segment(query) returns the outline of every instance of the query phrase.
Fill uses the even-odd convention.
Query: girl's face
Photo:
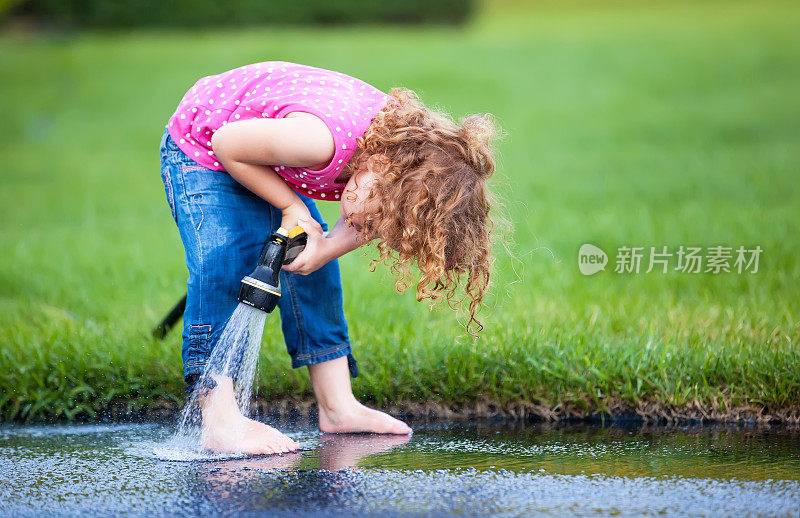
[[[365,201],[369,193],[370,186],[373,184],[377,177],[375,172],[370,169],[354,173],[350,178],[342,194],[340,205],[340,212],[346,223],[350,224],[358,231],[361,227],[363,214],[375,208],[371,204],[368,206]]]
[[[376,200],[371,200],[369,204],[365,202],[369,194],[369,190],[380,174],[384,173],[385,162],[381,162],[382,158],[374,156],[367,163],[367,168],[352,175],[349,180],[343,192],[340,204],[340,212],[346,223],[351,224],[356,231],[360,231],[363,220],[363,214],[376,210]],[[390,245],[394,249],[399,251],[397,247]]]

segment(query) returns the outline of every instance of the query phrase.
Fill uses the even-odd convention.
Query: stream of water
[[[313,422],[269,422],[303,445],[301,452],[256,458],[220,459],[202,455],[190,463],[159,460],[156,449],[175,435],[175,426],[151,424],[60,426],[0,426],[0,514],[18,516],[79,514],[188,515],[244,513],[284,516],[523,516],[648,515],[671,516],[797,516],[800,508],[800,435],[795,431],[718,428],[636,428],[473,423],[416,424],[412,436],[320,433]]]
[[[199,379],[198,388],[190,394],[185,405],[180,414],[178,427],[173,436],[162,444],[155,447],[158,456],[166,460],[197,460],[208,456],[201,447],[201,413],[198,398],[202,386],[210,382],[212,373],[223,374],[233,379],[236,402],[242,414],[247,417],[251,416],[251,404],[259,351],[267,313],[240,302],[226,325]],[[242,457],[242,455],[219,455],[218,458]]]

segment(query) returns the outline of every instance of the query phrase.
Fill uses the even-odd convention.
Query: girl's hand
[[[307,275],[315,271],[323,266],[332,259],[327,250],[327,241],[323,235],[323,230],[320,224],[312,218],[300,218],[297,223],[304,229],[308,237],[306,246],[298,256],[289,264],[283,265],[282,269],[294,273],[302,275]]]
[[[297,226],[300,219],[310,220],[316,222],[312,217],[308,207],[303,202],[298,200],[298,201],[282,210],[282,216],[281,225],[284,229],[289,230]]]

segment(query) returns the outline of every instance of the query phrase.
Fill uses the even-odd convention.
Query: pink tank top
[[[282,61],[269,61],[249,65],[202,78],[186,93],[168,124],[169,133],[180,149],[201,166],[212,170],[225,171],[213,153],[210,138],[216,130],[229,122],[263,117],[281,118],[294,111],[309,112],[323,120],[331,132],[335,143],[334,157],[324,169],[318,171],[279,165],[272,166],[275,170],[294,191],[318,200],[339,201],[345,185],[333,182],[357,148],[356,138],[363,135],[374,117],[388,102],[395,102],[389,95],[362,81],[338,72]]]

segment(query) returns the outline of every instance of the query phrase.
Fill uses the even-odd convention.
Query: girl
[[[388,95],[360,80],[338,72],[281,61],[267,61],[202,78],[186,94],[165,127],[161,143],[161,169],[167,198],[184,246],[189,273],[182,353],[187,391],[193,388],[235,307],[240,279],[251,270],[267,237],[280,226],[288,230],[300,224],[309,236],[306,248],[279,273],[283,294],[279,300],[282,329],[294,369],[307,364],[319,409],[319,428],[324,432],[411,433],[406,423],[360,404],[352,394],[350,377],[358,374],[348,334],[337,258],[375,239],[380,255],[373,263],[399,254],[391,271],[405,275],[414,259],[422,274],[417,286],[417,300],[439,298],[444,291],[451,302],[462,273],[468,274],[464,290],[468,298],[471,323],[486,290],[492,265],[490,203],[486,182],[496,167],[488,143],[495,129],[491,114],[469,116],[459,126],[446,116],[425,108],[411,90],[395,88]],[[201,398],[204,447],[217,452],[276,453],[296,450],[300,445],[273,428],[240,415],[235,402],[232,379],[217,374],[216,385]],[[340,202],[341,216],[330,233],[313,200]]]

